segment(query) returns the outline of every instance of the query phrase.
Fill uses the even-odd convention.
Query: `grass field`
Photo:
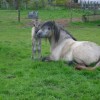
[[[31,20],[27,20],[27,15],[28,11],[22,11],[21,14],[21,21],[19,24],[17,21],[17,11],[14,11],[0,10],[0,100],[100,100],[100,70],[99,68],[94,71],[86,71],[84,70],[80,71],[76,70],[72,67],[65,64],[61,61],[55,62],[48,62],[32,61],[31,56],[31,27],[26,24]],[[87,40],[95,42],[99,44],[100,46],[100,25],[100,21],[96,21],[98,22],[90,22],[86,23],[76,22],[71,24],[67,27],[66,28],[71,34],[79,40]],[[41,20],[51,20],[63,18],[69,18],[68,14],[69,13],[64,10],[46,11],[48,10],[41,10],[39,11],[41,18]],[[43,55],[47,55],[50,53],[49,50],[49,46],[48,42],[43,41],[42,48]],[[80,16],[80,14],[75,14],[75,18],[76,17]]]

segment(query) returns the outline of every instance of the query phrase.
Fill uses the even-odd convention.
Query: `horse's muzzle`
[[[42,32],[37,32],[36,36],[40,38],[42,38]]]

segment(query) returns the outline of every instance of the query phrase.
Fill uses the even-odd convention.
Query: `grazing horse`
[[[65,60],[63,61],[70,63],[68,64],[75,63],[76,65],[76,69],[83,69],[92,70],[100,66],[100,46],[99,46],[96,44],[92,42],[88,41],[77,41],[69,32],[65,30],[56,23],[53,21],[48,21],[44,23],[41,27],[37,33],[37,37],[44,38],[48,38],[49,41],[51,46],[51,55],[47,57],[46,57],[42,60],[47,61],[52,61]],[[94,67],[90,67],[91,63],[92,64],[96,65]]]

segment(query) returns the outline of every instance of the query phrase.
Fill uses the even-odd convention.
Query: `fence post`
[[[72,0],[70,2],[70,22],[72,22]]]
[[[20,22],[20,2],[21,1],[17,0],[18,6],[18,22]]]

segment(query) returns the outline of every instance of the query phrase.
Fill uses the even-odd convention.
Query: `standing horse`
[[[32,29],[32,59],[36,60],[37,58],[38,60],[41,59],[41,38],[38,38],[37,35],[36,35],[40,27],[40,24],[37,22],[36,21]]]
[[[42,60],[48,61],[52,60],[54,61],[63,60],[69,63],[70,65],[73,61],[76,65],[76,68],[79,69],[83,69],[92,70],[98,67],[99,65],[100,67],[100,46],[99,46],[96,44],[92,42],[86,41],[76,41],[76,39],[70,34],[68,32],[58,25],[53,21],[49,21],[45,23],[41,26],[41,27],[37,33],[37,36],[41,38],[48,38],[49,41],[51,46],[51,55],[47,57],[46,57]],[[92,64],[96,64],[95,65],[94,67],[88,67]]]

